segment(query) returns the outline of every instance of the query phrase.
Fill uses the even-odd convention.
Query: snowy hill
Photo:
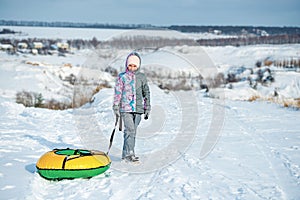
[[[1,125],[1,196],[7,199],[75,199],[139,199],[235,199],[296,199],[300,198],[299,187],[300,161],[299,152],[299,123],[295,119],[299,118],[299,111],[283,109],[273,104],[228,101],[224,102],[215,101],[190,92],[166,94],[151,84],[153,103],[154,108],[151,117],[151,121],[143,121],[139,133],[136,150],[143,162],[140,166],[121,165],[120,158],[122,139],[122,132],[116,134],[111,154],[112,166],[105,174],[89,179],[82,179],[53,182],[45,180],[36,173],[35,164],[38,158],[44,153],[54,148],[86,148],[107,151],[110,132],[113,127],[113,115],[110,107],[111,103],[112,89],[106,89],[97,94],[96,99],[94,103],[75,110],[56,111],[36,108],[25,108],[20,105],[1,99],[0,107],[1,117],[0,121]],[[206,138],[213,138],[214,147],[203,158],[201,153],[208,144]],[[221,126],[215,133],[211,124],[219,114],[223,115],[219,122]],[[190,109],[199,109],[199,113],[180,112],[181,109],[188,109],[185,105],[193,105],[193,101],[199,102]],[[186,127],[180,125],[196,121],[194,124]],[[169,154],[170,147],[175,147],[174,154]],[[159,128],[153,127],[154,123],[161,125]],[[179,98],[180,103],[171,99]],[[176,107],[184,102],[183,107]],[[188,140],[182,141],[185,136]]]
[[[8,55],[4,52],[0,52],[1,75],[0,86],[1,84],[0,92],[2,96],[15,102],[16,93],[23,91],[38,93],[42,94],[44,99],[47,100],[55,99],[62,102],[72,102],[76,85],[72,84],[70,78],[72,76],[77,77],[77,82],[82,81],[88,82],[95,89],[97,85],[103,82],[113,82],[114,80],[110,74],[93,69],[89,69],[85,67],[86,58],[89,54],[84,51],[83,52],[79,52],[75,55],[70,54],[66,57],[52,56],[42,56],[38,55],[36,56],[28,54],[27,55],[13,56]]]
[[[156,49],[141,49],[142,61],[142,70],[149,75],[151,93],[152,111],[149,121],[142,120],[138,133],[136,152],[141,158],[142,163],[136,166],[128,165],[120,162],[122,144],[122,132],[116,132],[110,155],[112,162],[111,168],[103,174],[89,179],[54,181],[45,180],[36,173],[35,163],[44,153],[55,148],[83,148],[107,151],[110,135],[114,125],[114,116],[111,108],[113,92],[113,88],[102,88],[93,96],[93,100],[75,109],[56,110],[28,107],[16,103],[16,93],[23,91],[41,93],[45,100],[55,99],[64,102],[72,102],[75,95],[87,95],[101,83],[113,87],[115,79],[107,69],[120,71],[124,70],[124,59],[130,50],[103,49],[97,50],[83,49],[62,56],[54,55],[37,55],[25,54],[11,55],[0,51],[0,158],[0,194],[3,199],[194,199],[300,199],[300,125],[297,120],[300,116],[298,108],[284,108],[283,101],[297,101],[300,96],[300,82],[299,71],[279,68],[274,65],[257,67],[256,63],[267,59],[274,61],[299,57],[300,45],[263,45],[239,47],[213,47],[179,46]],[[208,84],[219,74],[223,73],[225,78],[230,72],[234,72],[238,82],[223,83],[207,92],[200,90],[199,83]],[[247,77],[257,77],[259,70],[266,72],[269,67],[275,80],[265,85],[258,82],[255,88],[250,86]],[[190,86],[189,90],[169,90],[161,86],[173,86],[178,83]],[[75,76],[80,83],[72,82],[71,75]],[[52,36],[50,32],[48,37],[56,37],[55,29]],[[279,94],[274,97],[275,89]],[[94,36],[85,35],[89,38]]]

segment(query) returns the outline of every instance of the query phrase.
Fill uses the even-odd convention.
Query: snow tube
[[[46,153],[42,156],[41,156],[36,165],[37,170],[40,175],[44,178],[52,180],[70,179],[79,178],[89,178],[100,174],[104,172],[110,168],[111,161],[107,154],[103,152],[99,151],[93,151],[81,149],[71,149],[55,149]]]

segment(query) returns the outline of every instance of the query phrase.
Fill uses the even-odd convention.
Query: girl
[[[126,59],[125,66],[125,72],[120,73],[118,76],[115,87],[113,107],[114,112],[117,117],[121,117],[123,119],[125,128],[124,133],[124,141],[122,155],[122,159],[129,162],[135,162],[139,160],[139,158],[135,156],[135,150],[134,152],[136,134],[137,128],[141,120],[141,115],[144,114],[144,119],[148,119],[150,112],[151,108],[150,103],[150,92],[146,77],[144,73],[140,72],[141,63],[141,59],[138,53],[134,52],[128,55]]]

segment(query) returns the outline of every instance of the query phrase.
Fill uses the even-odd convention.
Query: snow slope
[[[4,52],[0,51],[0,94],[4,97],[13,101],[15,101],[16,93],[23,91],[41,93],[46,100],[55,99],[64,102],[64,101],[68,102],[72,101],[74,90],[74,86],[67,81],[63,81],[72,74],[77,77],[78,81],[83,80],[88,80],[92,84],[96,85],[102,82],[108,81],[109,82],[114,82],[113,77],[109,74],[86,66],[87,62],[86,61],[90,51],[86,50],[76,52],[76,54],[69,54],[65,57],[45,55],[39,55],[35,56],[30,54],[11,56],[8,55]]]
[[[264,61],[265,59],[276,60],[282,60],[286,59],[288,60],[292,58],[300,58],[300,44],[287,44],[285,45],[252,45],[237,47],[232,46],[218,47],[203,47],[209,56],[210,55],[216,66],[217,66],[221,69],[225,70],[232,66],[239,67],[241,66],[250,67],[254,66],[257,61]]]
[[[7,29],[12,30],[19,33],[13,35],[9,34],[0,35],[0,38],[13,38],[20,39],[35,38],[42,39],[46,38],[53,39],[60,39],[64,40],[73,39],[91,39],[94,37],[100,40],[107,40],[120,37],[134,37],[139,36],[156,37],[167,38],[180,39],[184,38],[199,39],[208,39],[230,37],[234,36],[218,35],[210,33],[183,33],[166,29],[157,30],[137,29],[106,29],[84,28],[69,28],[47,27],[38,27],[16,26],[0,26],[0,30],[3,29]]]
[[[73,39],[91,39],[94,37],[98,39],[99,40],[106,40],[110,38],[115,35],[121,34],[127,31],[128,30],[118,29],[105,29],[73,28],[69,28],[47,27],[37,27],[17,26],[0,26],[0,29],[9,29],[19,33],[13,35],[9,34],[4,34],[0,36],[2,38],[13,38],[20,39],[35,38],[42,39],[46,38],[53,39],[60,39],[64,40]]]
[[[103,174],[89,179],[83,179],[56,181],[47,181],[37,174],[35,164],[44,153],[55,148],[83,148],[107,151],[109,139],[114,125],[114,117],[111,109],[113,89],[103,89],[94,96],[94,101],[79,108],[60,111],[26,107],[15,103],[15,93],[24,90],[43,93],[45,97],[59,99],[72,98],[73,89],[58,77],[72,73],[91,77],[95,82],[114,81],[110,74],[99,71],[100,67],[110,65],[123,68],[123,59],[129,51],[125,50],[120,51],[108,50],[107,56],[113,51],[116,55],[109,57],[110,63],[91,50],[84,50],[62,57],[54,56],[26,55],[12,56],[0,51],[0,199],[218,199],[300,199],[300,137],[299,110],[263,101],[250,102],[246,101],[232,101],[248,99],[250,91],[248,85],[242,82],[233,89],[220,88],[214,93],[224,98],[215,99],[206,97],[201,91],[163,91],[151,82],[152,111],[149,121],[142,120],[138,133],[136,152],[141,158],[143,164],[136,166],[128,165],[120,162],[122,143],[122,132],[116,133],[110,155],[112,162],[111,168]],[[299,55],[299,45],[259,45],[243,47],[167,47],[155,53],[144,54],[145,66],[158,71],[162,74],[172,72],[175,77],[191,70],[202,70],[208,76],[212,73],[225,72],[233,66],[254,66],[256,61],[270,57],[281,59]],[[267,96],[277,86],[281,95],[290,98],[299,98],[299,73],[278,71],[275,81],[270,87],[258,87],[257,91]]]
[[[199,94],[191,92],[178,92],[166,94],[155,86],[151,85],[153,104],[154,109],[151,116],[151,120],[142,122],[137,140],[136,151],[143,161],[141,165],[135,166],[120,163],[120,158],[122,143],[122,133],[117,133],[114,140],[113,148],[110,154],[112,161],[111,167],[106,173],[90,179],[65,180],[57,182],[44,180],[36,172],[35,163],[42,154],[54,148],[81,148],[107,150],[110,133],[113,128],[113,115],[110,108],[113,90],[109,89],[101,90],[96,96],[94,103],[75,110],[56,111],[33,108],[27,108],[5,100],[1,97],[0,106],[1,141],[0,148],[1,155],[0,168],[0,194],[5,199],[161,199],[300,199],[300,192],[300,137],[299,133],[300,125],[295,119],[300,117],[299,112],[291,109],[284,109],[276,105],[263,102],[243,102],[229,101],[223,102],[204,97]],[[211,131],[213,120],[218,115],[223,116],[219,119],[220,128],[218,133]],[[214,148],[207,152],[206,156],[201,156],[201,151],[210,141]],[[192,131],[182,131],[182,125],[185,120],[198,123],[183,127]],[[198,112],[190,113],[184,113],[187,106]],[[177,139],[182,134],[188,137],[186,141]],[[169,147],[173,147],[173,154],[169,154]],[[215,138],[209,141],[205,138]],[[159,124],[155,128],[152,124]],[[152,157],[150,161],[146,158]]]

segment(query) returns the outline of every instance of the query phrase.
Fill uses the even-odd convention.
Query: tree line
[[[104,48],[133,49],[146,48],[144,47],[153,48],[161,48],[167,46],[180,46],[184,45],[193,46],[229,46],[227,45],[234,46],[257,45],[258,44],[300,44],[300,34],[296,34],[294,35],[272,35],[268,36],[246,37],[219,38],[209,39],[200,39],[196,40],[188,38],[184,39],[180,38],[171,38],[144,36],[129,36],[117,38],[110,40],[104,41],[98,40],[95,37],[89,40],[85,39],[70,39],[64,42],[68,43],[69,47],[75,49],[91,49]],[[51,45],[61,41],[60,39],[40,39],[36,38],[20,39],[9,39],[1,38],[0,41],[1,44],[11,44],[12,46],[17,47],[18,43],[23,42],[30,44],[34,42],[41,42],[44,46],[44,50],[50,49]]]
[[[285,34],[283,35],[272,35],[266,36],[246,37],[239,37],[225,38],[205,39],[201,39],[197,40],[197,43],[202,46],[228,46],[226,45],[237,46],[253,45],[262,44],[296,44],[300,43],[300,34],[295,34],[291,35]]]
[[[51,27],[63,27],[86,28],[94,28],[117,29],[166,29],[189,33],[193,32],[194,33],[200,33],[211,32],[215,30],[218,30],[222,32],[222,34],[233,35],[240,35],[246,33],[252,34],[256,34],[260,35],[262,31],[266,31],[269,35],[292,34],[300,34],[300,27],[282,26],[284,27],[264,26],[240,26],[228,25],[224,26],[208,25],[205,26],[201,25],[182,25],[160,26],[156,26],[149,24],[120,24],[98,23],[90,23],[68,22],[54,22],[32,21],[26,21],[4,20],[0,20],[0,26],[28,26]]]
[[[182,25],[182,26],[173,25],[173,26],[166,27],[171,30],[175,30],[177,31],[190,33],[191,32],[198,33],[203,32],[201,33],[208,32],[212,32],[215,30],[220,30],[222,34],[231,35],[239,35],[247,33],[250,34],[260,35],[262,31],[265,31],[268,35],[272,35],[293,34],[300,34],[300,27],[286,27],[288,26],[283,27],[253,26],[186,26]]]

